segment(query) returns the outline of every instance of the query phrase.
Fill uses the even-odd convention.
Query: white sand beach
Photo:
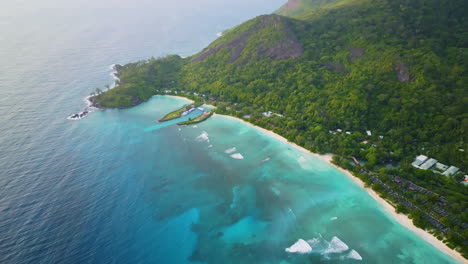
[[[176,98],[190,103],[193,103],[194,101],[185,97],[172,95],[163,95],[163,96]]]
[[[299,150],[314,156],[317,156],[326,161],[336,168],[344,173],[358,185],[367,191],[368,194],[384,208],[387,213],[391,216],[399,223],[441,251],[452,257],[461,263],[468,263],[468,261],[458,252],[450,248],[430,233],[415,226],[410,218],[403,214],[398,214],[393,206],[388,202],[379,196],[376,192],[369,188],[366,188],[362,180],[352,175],[352,173],[332,163],[333,154],[320,155],[312,152],[294,143],[290,142],[285,138],[271,131],[255,125],[238,118],[230,116],[222,115],[222,116],[236,120],[252,126],[264,133],[279,140],[287,143]]]

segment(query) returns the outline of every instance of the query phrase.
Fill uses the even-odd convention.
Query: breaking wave
[[[306,158],[305,158],[302,156],[301,155],[298,159],[298,160],[299,163],[303,163],[307,161]]]
[[[355,250],[351,250],[347,256],[348,259],[362,260],[362,258],[359,253]]]
[[[305,240],[301,239],[300,239],[297,241],[291,246],[285,249],[285,251],[291,253],[295,253],[304,254],[312,252],[312,248]]]
[[[348,250],[349,248],[350,247],[337,237],[335,235],[329,243],[328,242],[328,247],[322,252],[325,254],[336,253],[340,253]]]
[[[100,109],[93,107],[93,104],[90,99],[93,96],[85,96],[84,100],[87,106],[86,106],[84,110],[78,113],[74,114],[71,115],[66,118],[69,120],[80,120],[84,118],[90,113]],[[113,64],[109,66],[111,70],[112,70],[110,74],[114,80],[114,81],[108,88],[108,89],[112,89],[116,87],[118,82],[120,81],[119,76],[118,78],[117,64]]]
[[[226,150],[225,151],[226,154],[230,154],[236,151],[237,150],[236,147],[231,147],[233,148],[230,148]]]
[[[319,254],[326,260],[334,259],[338,260],[338,259],[342,260],[347,259],[362,260],[362,258],[356,250],[352,249],[345,243],[339,238],[335,236],[329,241],[325,240],[320,234],[319,237],[308,240],[307,239],[307,243],[314,249],[311,253]]]
[[[236,153],[229,156],[233,157],[231,158],[238,159],[244,159],[243,155],[239,153]]]
[[[209,143],[209,136],[207,132],[205,131],[203,131],[197,138],[197,140],[202,141],[208,141]]]

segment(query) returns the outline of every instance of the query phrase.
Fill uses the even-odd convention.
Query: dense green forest
[[[276,13],[281,15],[288,16],[297,16],[302,13],[307,12],[313,9],[318,9],[322,7],[329,7],[333,4],[335,3],[344,2],[341,0],[289,0],[286,4],[281,7]]]
[[[468,172],[468,110],[468,0],[292,0],[294,9],[281,8],[276,14],[257,17],[230,30],[201,52],[185,59],[175,56],[128,64],[119,70],[120,85],[94,98],[94,102],[101,107],[128,107],[143,102],[155,94],[175,93],[196,99],[204,99],[218,106],[217,112],[237,116],[269,129],[306,148],[319,153],[331,152],[337,154],[335,162],[352,171],[394,204],[401,211],[409,214],[418,226],[430,229],[452,247],[457,247],[467,256],[468,191],[460,182],[464,174],[459,173],[452,178],[414,168],[409,165],[418,153],[438,159],[442,163],[459,167],[461,171]],[[352,156],[362,162],[362,167],[349,164]],[[411,183],[427,191],[414,191]],[[400,196],[387,195],[396,191]],[[269,111],[277,114],[264,114]]]

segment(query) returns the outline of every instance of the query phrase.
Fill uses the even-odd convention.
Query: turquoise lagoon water
[[[79,121],[68,121],[66,117],[83,109],[85,105],[82,99],[94,89],[112,83],[109,65],[173,53],[188,55],[200,50],[216,37],[216,33],[256,15],[274,11],[284,1],[216,1],[212,0],[192,1],[69,1],[45,0],[40,2],[6,1],[0,10],[0,143],[0,263],[288,263],[453,263],[455,262],[389,218],[376,202],[344,175],[320,159],[301,152],[242,123],[222,116],[214,116],[205,122],[194,126],[178,127],[172,123],[156,124],[154,120],[185,103],[179,99],[156,96],[146,103],[130,109],[98,111]],[[312,252],[300,254],[286,252],[299,238],[312,245]]]
[[[450,259],[391,219],[373,199],[345,175],[319,158],[302,152],[239,121],[217,115],[202,124],[180,127],[175,125],[155,124],[154,120],[171,110],[182,106],[185,102],[175,98],[155,96],[151,101],[131,109],[100,111],[75,124],[88,140],[74,145],[70,151],[96,154],[82,161],[86,164],[97,163],[94,167],[104,179],[96,179],[100,184],[87,192],[114,192],[132,200],[120,205],[120,199],[102,207],[112,211],[102,216],[104,222],[114,219],[110,229],[104,229],[106,239],[127,240],[128,232],[136,234],[130,251],[137,255],[139,250],[149,250],[160,259],[159,263],[349,263],[452,263]],[[309,254],[295,254],[284,251],[301,238],[313,246]],[[137,206],[141,211],[128,216],[128,207]],[[111,255],[130,254],[118,252],[118,245],[112,245],[117,247]]]

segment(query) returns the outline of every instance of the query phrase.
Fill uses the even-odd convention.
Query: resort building
[[[421,169],[426,170],[432,168],[438,161],[435,159],[431,158],[429,159],[418,167]]]
[[[262,115],[266,117],[272,117],[270,116],[274,115],[278,117],[283,117],[283,115],[276,113],[275,113],[271,111],[266,111],[268,112],[262,112]]]
[[[459,170],[459,168],[452,166],[450,166],[446,171],[441,174],[447,176],[452,176],[458,172]]]
[[[420,165],[424,163],[428,158],[428,157],[424,155],[420,155],[418,156],[417,156],[415,160],[412,164],[412,166],[417,167],[415,168],[420,168]]]
[[[445,171],[450,167],[439,162],[435,164],[435,168],[441,171]]]
[[[458,168],[454,166],[448,166],[437,161],[436,159],[430,158],[424,155],[420,155],[416,157],[416,159],[412,162],[412,166],[421,169],[426,170],[430,169],[435,173],[441,174],[445,176],[450,177],[460,172],[459,168]],[[466,185],[468,183],[462,182]]]

